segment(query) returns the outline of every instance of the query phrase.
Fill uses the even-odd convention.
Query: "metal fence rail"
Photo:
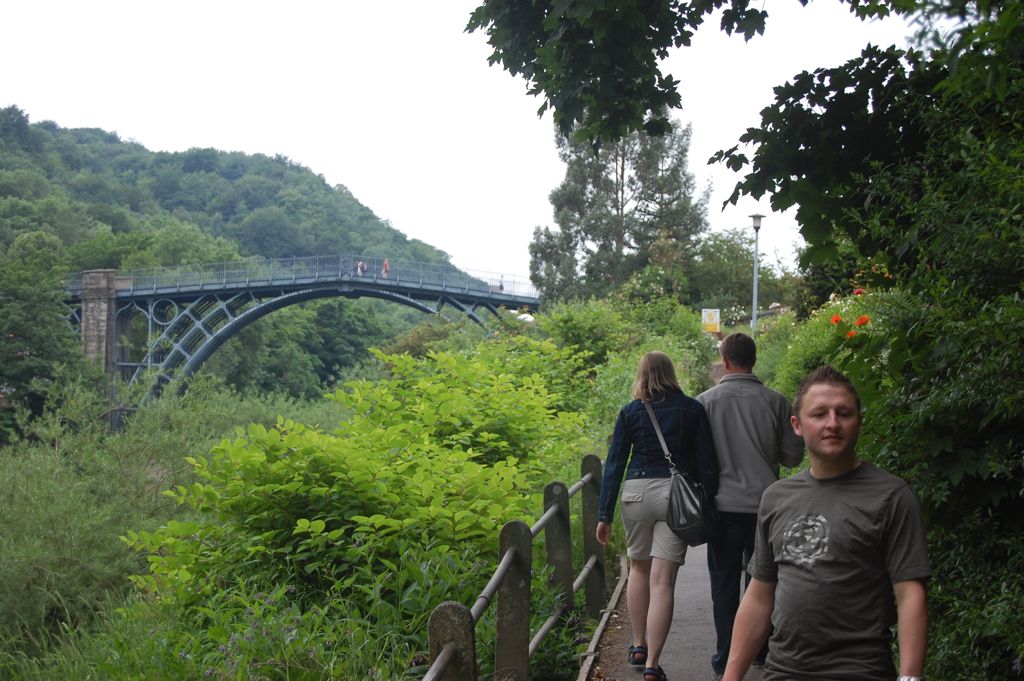
[[[422,681],[475,681],[477,677],[477,662],[475,646],[475,626],[497,595],[494,678],[506,681],[527,681],[529,661],[536,653],[545,637],[554,629],[573,605],[575,593],[585,588],[585,603],[590,616],[598,617],[605,603],[604,548],[595,540],[602,465],[598,456],[586,455],[581,465],[581,478],[570,489],[560,482],[548,483],[544,493],[544,513],[532,527],[518,520],[506,523],[500,533],[499,565],[471,609],[458,602],[448,601],[437,606],[431,614],[428,625],[431,664]],[[562,600],[534,635],[530,638],[532,547],[533,539],[544,532],[547,564],[552,568],[553,586],[562,596]],[[573,574],[569,501],[578,493],[582,493],[581,529],[583,540],[584,564],[578,574]]]
[[[128,270],[118,273],[118,289],[131,295],[171,291],[217,289],[263,285],[274,286],[298,283],[350,279],[437,287],[441,289],[480,293],[505,293],[518,296],[537,297],[538,293],[529,280],[512,275],[458,269],[448,264],[390,261],[385,258],[357,255],[326,255],[319,256],[267,259],[255,257],[231,262],[192,264],[167,267]],[[82,290],[82,272],[67,275],[64,286],[69,293],[76,295]]]

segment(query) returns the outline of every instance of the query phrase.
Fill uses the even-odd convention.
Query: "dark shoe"
[[[667,681],[667,677],[663,669],[660,666],[656,668],[649,667],[644,669],[643,675],[644,681]]]
[[[629,647],[628,658],[628,664],[635,666],[644,666],[646,663],[648,654],[648,650],[647,646],[641,645],[637,645]]]

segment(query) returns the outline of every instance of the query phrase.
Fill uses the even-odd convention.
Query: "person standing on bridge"
[[[931,574],[920,505],[905,481],[857,458],[855,448],[862,423],[860,399],[850,380],[829,365],[813,370],[801,383],[794,402],[791,424],[804,439],[811,460],[810,469],[771,485],[764,494],[758,513],[756,544],[750,568],[752,578],[736,616],[730,656],[722,681],[740,681],[772,629],[772,633],[763,681],[862,680],[891,681],[897,677],[892,658],[892,626],[896,623],[899,652],[899,681],[922,681],[927,639],[926,581]]]
[[[740,602],[741,582],[754,548],[757,511],[764,490],[779,478],[780,465],[794,467],[804,459],[804,443],[790,425],[791,409],[788,400],[781,394],[765,386],[753,373],[756,357],[756,344],[751,336],[734,332],[723,339],[719,349],[725,373],[717,385],[696,398],[706,409],[711,425],[720,472],[719,489],[716,499],[719,521],[715,534],[707,542],[707,556],[717,645],[710,661],[714,674],[721,675],[728,659],[734,619]],[[755,658],[755,664],[763,665],[767,651],[765,647]]]
[[[382,277],[386,279],[389,275],[390,269],[389,259],[385,258],[382,265],[381,272]]]
[[[627,603],[633,631],[633,643],[628,652],[628,663],[644,668],[642,681],[667,681],[659,662],[672,621],[676,575],[685,558],[687,545],[670,530],[666,522],[670,482],[670,470],[645,403],[653,408],[676,467],[691,473],[713,498],[718,488],[718,468],[709,421],[702,404],[685,395],[679,385],[671,359],[663,352],[647,352],[640,361],[632,391],[634,400],[623,407],[618,416],[610,443],[601,486],[596,537],[604,547],[609,541],[617,496],[621,487],[622,512],[630,567],[627,588]]]

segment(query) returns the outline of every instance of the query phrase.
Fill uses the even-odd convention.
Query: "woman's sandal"
[[[656,668],[649,667],[644,669],[643,675],[644,681],[667,681],[667,677],[663,669],[660,666]]]
[[[643,666],[646,664],[648,653],[648,648],[644,645],[634,645],[629,648],[628,657],[628,664],[635,666]]]

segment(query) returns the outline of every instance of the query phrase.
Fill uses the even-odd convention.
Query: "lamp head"
[[[755,214],[749,216],[753,222],[753,228],[755,232],[759,230],[761,226],[762,218],[765,217],[764,215],[755,213]]]

